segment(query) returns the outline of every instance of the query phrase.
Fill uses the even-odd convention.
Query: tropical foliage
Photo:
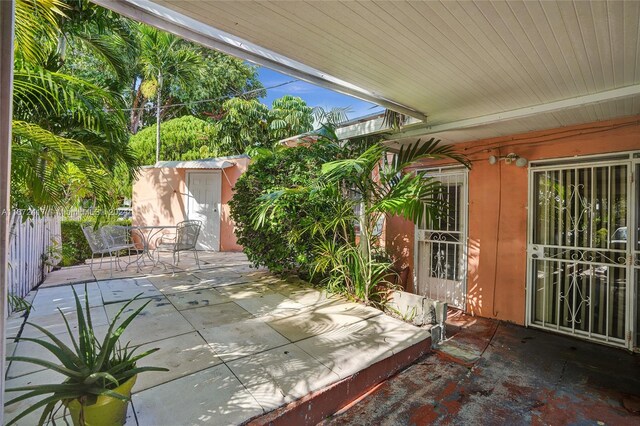
[[[231,98],[223,104],[220,117],[216,122],[218,137],[221,145],[220,149],[229,154],[241,154],[252,148],[272,148],[275,143],[281,139],[311,131],[313,127],[313,111],[301,98],[287,95],[273,101],[271,110],[256,99]]]
[[[217,130],[213,123],[202,120],[192,116],[184,116],[161,123],[161,147],[160,156],[163,160],[174,161],[214,157],[224,155],[216,141]],[[130,146],[136,153],[142,164],[150,165],[155,164],[156,134],[156,125],[141,130],[130,138]]]
[[[232,214],[242,234],[248,236],[250,258],[256,263],[265,265],[277,271],[307,271],[315,281],[323,283],[332,291],[344,292],[366,303],[382,303],[387,288],[393,281],[392,260],[379,245],[385,218],[396,215],[415,222],[436,219],[442,212],[444,206],[440,196],[441,184],[421,173],[403,173],[406,168],[421,160],[448,158],[469,166],[466,159],[458,154],[449,146],[440,146],[437,140],[419,141],[402,147],[394,153],[379,142],[372,143],[368,141],[359,147],[353,143],[339,145],[326,138],[317,144],[336,147],[329,161],[310,163],[305,181],[293,182],[286,179],[293,174],[287,169],[272,165],[262,180],[252,174],[255,165],[264,166],[258,161],[250,166],[244,185],[251,179],[252,192],[250,201],[238,195],[234,199],[235,207]],[[262,239],[271,247],[277,247],[277,256],[267,249],[251,247],[252,241]],[[282,225],[288,218],[295,218],[296,222],[283,230]],[[323,126],[323,135],[333,136],[332,126]],[[294,243],[304,241],[303,257]],[[275,155],[288,156],[285,150]],[[278,182],[275,186],[264,182]],[[295,152],[303,148],[290,148]]]
[[[325,140],[309,147],[281,148],[270,150],[264,149],[253,157],[251,165],[236,183],[234,196],[230,203],[231,215],[236,225],[236,235],[249,259],[256,265],[264,265],[275,271],[284,273],[294,271],[304,275],[308,275],[314,244],[312,239],[303,237],[307,230],[320,221],[326,222],[330,220],[331,209],[324,200],[312,199],[304,189],[309,187],[318,179],[321,165],[338,155],[340,147]],[[254,213],[260,206],[260,197],[266,194],[285,189],[290,189],[285,196],[280,197],[280,209],[269,216],[268,223],[255,224]],[[296,187],[302,190],[296,193]]]
[[[122,99],[109,90],[58,70],[64,50],[60,48],[60,41],[65,39],[61,24],[69,8],[62,2],[55,0],[16,2],[16,45],[14,71],[14,107],[12,165],[12,203],[14,207],[44,208],[60,206],[66,202],[67,189],[64,178],[71,166],[77,178],[82,179],[98,205],[107,206],[113,202],[108,188],[114,177],[113,171],[121,164],[129,174],[135,173],[137,161],[128,148]]]
[[[202,120],[192,116],[183,116],[162,123],[160,137],[161,141],[160,156],[161,160],[188,160],[221,156],[242,154],[256,148],[271,148],[279,139],[310,131],[313,119],[312,110],[301,98],[287,96],[274,100],[272,110],[255,99],[231,98],[223,103],[220,115],[217,119]],[[155,164],[157,125],[147,127],[131,137],[130,144],[143,164]]]
[[[15,208],[46,208],[79,203],[108,208],[118,204],[130,194],[130,184],[139,163],[128,143],[129,135],[154,122],[194,114],[203,119],[220,119],[223,102],[240,93],[248,100],[263,94],[254,67],[218,52],[213,52],[165,33],[137,23],[84,0],[18,0],[16,4],[16,27],[12,201]],[[216,149],[209,143],[208,149],[198,145],[190,155],[217,155]]]

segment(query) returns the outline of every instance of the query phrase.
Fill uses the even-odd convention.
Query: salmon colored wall
[[[455,145],[458,151],[465,154],[472,162],[472,168],[469,172],[468,277],[467,287],[468,291],[467,310],[471,314],[511,321],[522,325],[525,321],[526,250],[528,186],[528,167],[518,168],[514,164],[508,165],[501,161],[494,165],[487,163],[490,155],[500,156],[513,152],[530,161],[616,152],[640,150],[640,115],[621,119],[463,143]],[[409,281],[414,273],[414,224],[399,218],[392,218],[387,223],[387,245],[399,258],[399,263],[410,267]],[[424,162],[419,167],[442,165],[443,162]],[[411,291],[413,282],[408,282],[406,286]]]
[[[228,202],[232,199],[235,185],[240,176],[246,171],[250,162],[250,158],[240,158],[233,160],[236,165],[232,167],[222,170],[221,216],[220,217],[221,222],[220,227],[220,237],[221,251],[242,251],[242,246],[237,243],[237,238],[235,234],[235,225],[230,216],[230,210]]]
[[[133,216],[132,221],[134,225],[173,225],[185,219],[186,211],[184,196],[186,189],[186,174],[189,170],[185,169],[165,168],[146,168],[141,170],[140,176],[133,186],[132,203]],[[246,158],[240,158],[232,160],[237,165],[221,170],[221,187],[220,236],[220,251],[241,251],[242,247],[237,244],[237,239],[234,232],[234,224],[230,217],[229,202],[233,195],[233,189],[238,179],[247,169],[250,159]]]
[[[173,225],[184,220],[186,208],[184,204],[184,195],[185,170],[172,168],[146,168],[141,170],[139,177],[134,183],[132,194],[132,225],[143,226]]]

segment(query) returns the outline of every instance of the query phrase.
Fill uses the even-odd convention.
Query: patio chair
[[[156,264],[160,263],[160,253],[172,253],[173,257],[173,261],[172,265],[174,275],[176,267],[180,260],[180,252],[185,251],[192,251],[194,255],[198,269],[200,269],[198,254],[196,247],[197,240],[201,230],[202,222],[198,220],[187,220],[177,224],[175,235],[171,237],[172,234],[166,234],[159,239],[156,248],[157,259]],[[165,267],[166,270],[166,264],[162,262]]]
[[[126,249],[130,258],[132,251],[138,251],[132,240],[129,226],[115,225],[109,225],[101,227],[100,229],[101,234],[107,246],[110,250],[110,253],[114,253],[119,267],[122,270],[120,266],[120,253]]]
[[[112,255],[112,250],[104,237],[100,229],[95,229],[94,225],[90,224],[82,225],[82,231],[88,243],[92,253],[90,267],[91,272],[93,273],[93,266],[95,255],[97,254],[101,255],[100,260],[100,269],[102,266],[102,262],[105,254]],[[110,262],[110,274],[112,275],[113,262]]]

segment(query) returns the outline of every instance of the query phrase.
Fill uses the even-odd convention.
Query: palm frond
[[[58,22],[58,18],[64,16],[63,10],[68,7],[60,0],[17,0],[15,6],[15,38],[16,56],[32,63],[41,64],[45,62],[51,48],[55,45],[57,36],[59,32]]]
[[[399,172],[412,164],[424,159],[439,159],[450,158],[464,165],[465,167],[470,168],[470,163],[466,157],[456,152],[454,147],[450,145],[440,145],[441,141],[435,138],[431,138],[423,143],[420,139],[414,143],[407,145],[403,145],[395,156],[391,164],[394,171]]]

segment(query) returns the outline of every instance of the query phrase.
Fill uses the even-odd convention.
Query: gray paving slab
[[[429,337],[429,332],[385,315],[381,315],[357,322],[296,342],[296,346],[304,350],[333,371],[341,378],[346,378],[369,366],[424,340]]]
[[[185,291],[189,291],[200,287],[200,278],[191,273],[182,272],[180,273],[176,273],[174,277],[172,274],[160,274],[147,276],[147,279],[160,291],[165,294],[171,294]]]
[[[122,279],[118,279],[102,281],[98,283],[101,291],[104,303],[106,304],[125,301],[129,300],[140,294],[142,298],[147,297],[160,296],[161,294],[158,290],[149,280],[142,278],[124,278]]]
[[[235,301],[236,300],[259,297],[268,294],[274,294],[278,292],[267,283],[261,282],[244,282],[238,284],[217,288],[217,291]]]
[[[45,329],[49,332],[56,335],[66,333],[67,329],[61,314],[59,313],[53,313],[48,315],[29,317],[27,322],[36,324]],[[90,309],[93,326],[96,327],[108,324],[108,319],[106,315],[104,306],[97,306]],[[21,333],[21,337],[35,338],[45,336],[45,333],[29,324],[25,324]],[[64,316],[67,320],[72,331],[75,332],[78,326],[76,310],[72,311],[65,311]]]
[[[183,334],[189,333],[195,331],[194,327],[177,311],[162,314],[158,314],[147,318],[136,318],[130,327],[127,328],[122,335],[121,341],[126,342],[130,341],[135,344],[141,344],[158,341]]]
[[[212,288],[205,288],[196,290],[188,291],[167,295],[168,300],[180,311],[189,309],[193,309],[223,303],[227,303],[232,301],[231,299]]]
[[[58,364],[59,362],[57,358],[52,353],[36,343],[28,341],[19,341],[14,343],[14,351],[13,356],[20,357],[33,357]],[[7,376],[10,379],[46,369],[46,367],[30,363],[19,361],[11,361],[9,365]],[[71,337],[66,333],[55,336],[65,344],[71,346],[72,344]],[[48,338],[43,336],[42,340],[50,343],[52,341]]]
[[[313,357],[293,344],[290,344],[226,363],[243,384],[267,411],[276,408],[284,403],[290,402],[339,380],[338,375],[333,372]]]
[[[176,425],[236,425],[263,413],[261,406],[226,365],[222,364],[152,388],[132,395],[139,426]]]
[[[169,372],[149,372],[139,375],[135,388],[137,392],[159,385],[220,364],[222,360],[210,345],[196,331],[185,334],[171,337],[160,341],[147,344],[140,347],[140,353],[155,348],[160,349],[139,361],[138,366],[150,366],[168,368]]]
[[[269,315],[265,316],[265,322],[281,334],[293,342],[309,338],[318,335],[341,329],[350,324],[377,316],[382,314],[381,311],[354,303],[343,301],[342,303],[336,302],[327,302],[318,306],[308,307],[294,315],[288,315],[287,312],[278,312],[274,315]]]
[[[31,333],[26,329],[25,335],[21,335],[17,341],[13,341],[13,356],[22,356],[35,357],[53,362],[56,358],[47,350],[40,345],[23,339],[28,338]],[[33,372],[42,370],[46,367],[19,361],[13,361],[9,364],[8,373],[8,377],[17,377],[25,374],[29,374]],[[106,325],[94,326],[95,337],[102,341],[108,328],[107,324]],[[71,347],[71,339],[66,331],[55,335],[55,337]],[[72,332],[76,340],[78,337],[77,327],[73,327]],[[34,337],[39,340],[50,341],[49,337],[43,336]]]
[[[250,313],[235,303],[229,302],[199,308],[181,311],[181,313],[192,325],[197,330],[205,329],[238,322],[253,317]]]
[[[105,310],[110,322],[113,320],[120,310],[124,308],[120,316],[121,320],[123,321],[134,312],[139,309],[144,305],[146,305],[143,310],[139,313],[134,321],[137,323],[145,318],[150,318],[156,315],[171,313],[176,313],[177,309],[173,305],[166,296],[154,296],[147,298],[140,298],[135,300],[130,303],[127,301],[108,304],[104,306]]]
[[[16,388],[35,384],[48,383],[61,383],[65,377],[61,374],[48,370],[44,370],[16,378],[7,380],[5,384],[6,389]],[[9,421],[41,399],[43,397],[32,397],[14,404],[9,405],[4,408],[5,421]],[[17,421],[16,425],[21,426],[30,426],[37,425],[41,414],[40,409]],[[7,402],[27,392],[5,392],[5,402]]]
[[[304,308],[304,306],[294,301],[279,293],[264,293],[253,297],[236,298],[235,302],[253,315],[257,317],[268,315],[276,311],[279,312],[288,312],[291,314],[295,314]],[[229,297],[233,299],[233,295]]]
[[[12,339],[16,337],[21,331],[25,321],[25,317],[22,316],[22,314],[12,314],[5,322],[5,333],[7,339]]]
[[[265,323],[259,319],[247,319],[220,326],[198,330],[202,336],[222,359],[226,362],[231,360],[261,352],[290,343],[290,341],[281,335]]]

